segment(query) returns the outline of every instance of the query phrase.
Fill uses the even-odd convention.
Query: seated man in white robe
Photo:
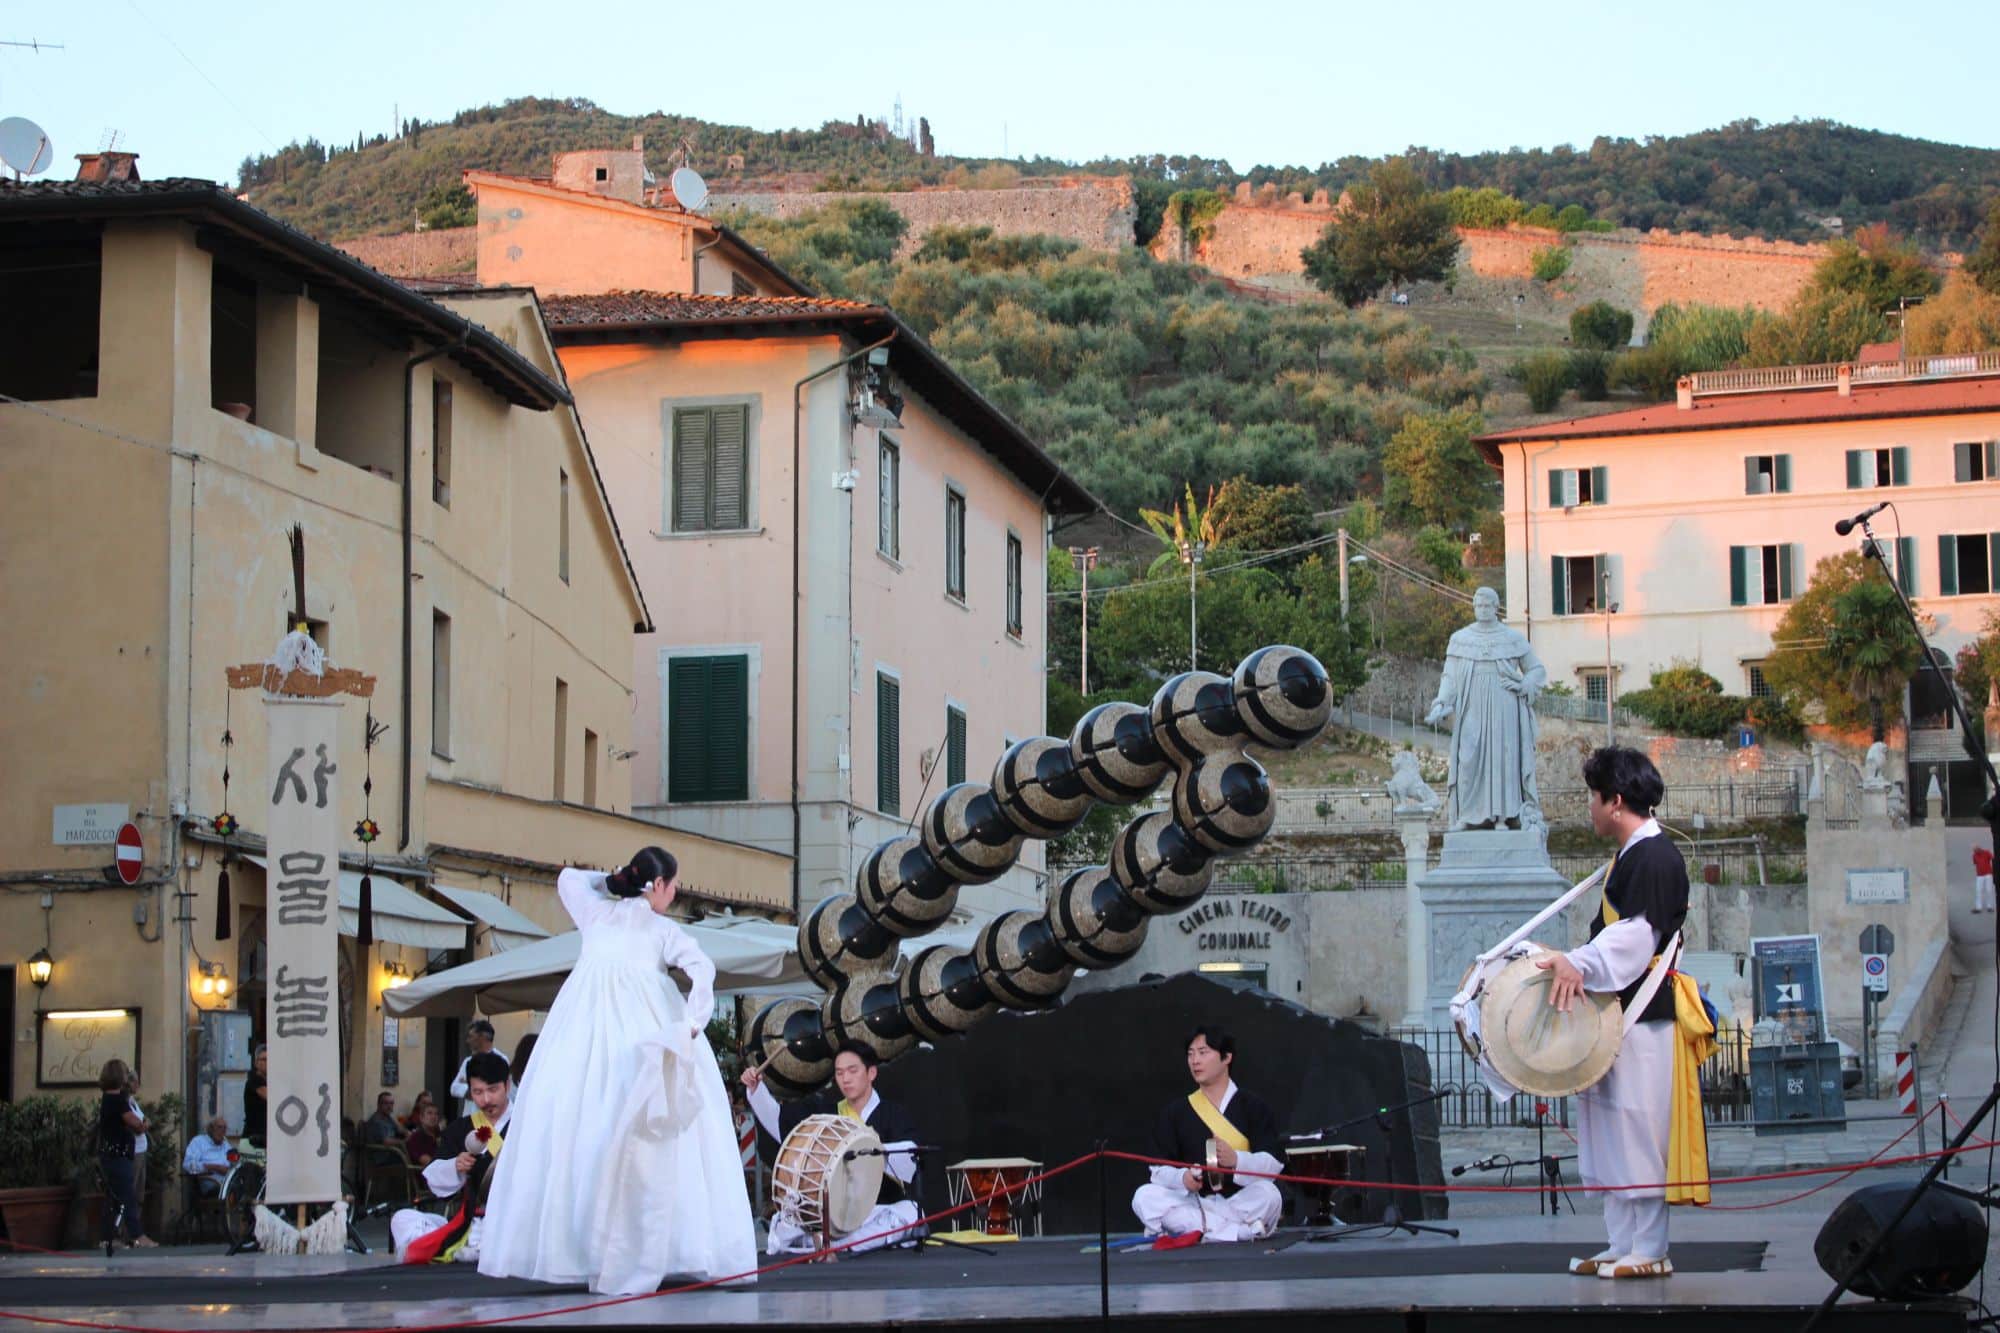
[[[1225,1242],[1260,1238],[1274,1231],[1283,1207],[1282,1193],[1270,1176],[1278,1173],[1285,1139],[1275,1114],[1263,1100],[1237,1086],[1230,1075],[1236,1047],[1232,1036],[1210,1024],[1191,1033],[1186,1045],[1188,1069],[1197,1086],[1191,1095],[1164,1108],[1156,1125],[1152,1155],[1180,1163],[1208,1163],[1210,1142],[1217,1171],[1178,1166],[1151,1166],[1151,1180],[1134,1194],[1133,1207],[1147,1234],[1153,1236],[1201,1235],[1204,1241]]]
[[[875,1131],[885,1149],[914,1148],[917,1137],[913,1121],[898,1104],[884,1101],[875,1091],[880,1059],[866,1044],[843,1042],[834,1061],[834,1081],[839,1095],[827,1092],[780,1105],[755,1069],[746,1070],[742,1077],[751,1108],[764,1132],[780,1143],[806,1116],[834,1113],[866,1124]],[[915,1153],[891,1151],[884,1157],[885,1169],[874,1209],[852,1236],[865,1239],[848,1252],[857,1252],[919,1240],[922,1232],[910,1230],[923,1214]],[[772,1254],[809,1252],[820,1248],[821,1240],[786,1217],[772,1216],[766,1249]]]
[[[450,1216],[440,1216],[413,1208],[397,1210],[389,1220],[396,1257],[403,1263],[477,1262],[491,1168],[502,1147],[511,1112],[508,1064],[504,1057],[490,1051],[472,1055],[467,1062],[467,1083],[472,1112],[453,1121],[441,1134],[437,1155],[422,1172],[426,1185],[438,1198],[458,1197],[458,1205]]]

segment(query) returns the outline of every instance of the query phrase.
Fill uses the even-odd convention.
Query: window
[[[1595,614],[1602,608],[1600,599],[1607,596],[1614,604],[1617,600],[1614,556],[1600,554],[1585,556],[1554,556],[1551,567],[1551,608],[1554,615],[1572,615]]]
[[[674,657],[668,664],[667,723],[668,802],[673,803],[749,800],[749,658],[744,654]]]
[[[1006,541],[1006,582],[1005,601],[1008,633],[1018,638],[1023,632],[1022,590],[1022,542],[1018,535],[1009,531]]]
[[[211,291],[211,405],[219,410],[247,409],[252,417],[257,394],[257,290],[255,282],[217,263],[212,268]]]
[[[33,318],[8,319],[0,329],[0,392],[29,402],[97,397],[102,274],[100,242],[93,237],[75,244],[49,245],[27,240],[0,250],[0,310],[35,313]]]
[[[595,732],[586,728],[583,734],[583,804],[594,809],[597,805],[597,786],[599,739]]]
[[[594,179],[598,182],[606,182],[609,178],[609,172],[607,167],[601,166],[595,168],[594,173]]]
[[[1846,450],[1846,475],[1848,489],[1900,486],[1909,485],[1909,449],[1898,446],[1889,448]]]
[[[967,719],[964,710],[948,704],[946,722],[946,782],[948,786],[966,782]]]
[[[330,633],[328,622],[312,618],[308,616],[304,622],[308,636],[324,653],[331,654]],[[298,627],[289,609],[284,615],[280,633],[284,634],[289,633]]]
[[[946,499],[945,543],[946,589],[947,595],[963,601],[965,597],[965,531],[966,503],[964,495],[956,490],[948,488]]]
[[[433,378],[432,387],[433,498],[437,505],[450,509],[451,495],[453,386],[449,381]]]
[[[1776,694],[1765,677],[1765,664],[1760,661],[1745,663],[1748,698],[1770,698]]]
[[[1730,593],[1732,606],[1772,604],[1790,600],[1794,595],[1796,572],[1801,562],[1800,549],[1793,545],[1765,545],[1761,546],[1731,546],[1730,551]]]
[[[886,673],[877,673],[877,738],[878,810],[893,817],[900,817],[900,682]]]
[[[1906,596],[1913,597],[1917,595],[1917,572],[1916,539],[1908,537],[1897,538],[1893,547],[1879,538],[1875,542],[1898,585]]]
[[[1750,456],[1745,458],[1745,494],[1789,493],[1792,489],[1791,460],[1788,454]]]
[[[555,683],[553,765],[553,799],[559,802],[566,798],[566,777],[568,702],[568,685],[559,677]]]
[[[433,611],[432,669],[432,750],[435,755],[450,758],[450,697],[451,619],[445,613]]]
[[[892,559],[900,559],[900,450],[898,445],[885,437],[879,443],[878,498],[878,550]]]
[[[1608,469],[1604,467],[1573,469],[1552,469],[1549,474],[1550,488],[1550,507],[1555,508],[1570,508],[1582,505],[1600,505],[1608,503]]]
[[[1976,482],[1993,479],[2000,471],[2000,442],[1990,440],[1983,442],[1966,442],[1954,444],[1954,481],[1960,483]]]
[[[559,469],[559,506],[558,569],[560,580],[566,584],[570,583],[570,492],[569,479],[565,470]]]
[[[731,276],[731,295],[737,297],[744,297],[755,296],[757,292],[757,287],[740,273],[732,271]]]
[[[2000,568],[2000,533],[1944,535],[1939,536],[1939,565],[1940,595],[1946,596],[1990,594],[1996,590],[1994,575]]]
[[[679,532],[743,530],[748,527],[748,405],[674,409],[672,411],[671,531]]]
[[[1608,696],[1608,676],[1605,668],[1581,669],[1580,675],[1585,701],[1601,704],[1606,703]]]

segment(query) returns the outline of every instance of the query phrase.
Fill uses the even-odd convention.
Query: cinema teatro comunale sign
[[[1278,907],[1252,896],[1215,896],[1204,900],[1176,919],[1176,925],[1183,937],[1191,937],[1195,947],[1202,952],[1241,953],[1245,951],[1270,951],[1275,937],[1287,934],[1292,926],[1292,916]]]

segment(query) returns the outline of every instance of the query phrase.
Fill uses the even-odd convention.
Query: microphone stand
[[[1839,1279],[1800,1332],[1811,1333],[1870,1264],[1928,1191],[1935,1188],[1967,1199],[1990,1211],[1996,1201],[1994,1191],[1971,1190],[1940,1179],[1956,1151],[1962,1149],[2000,1104],[2000,1076],[1977,1108],[1967,1117],[1943,1154],[1936,1158],[1891,1219],[1877,1231],[1874,1239],[1847,1269],[1848,1276]],[[1983,771],[1988,794],[1980,810],[1994,845],[2000,846],[2000,778],[1983,748],[1983,728],[1974,731],[1956,687],[1944,677],[1900,584],[1891,574],[1881,544],[1876,540],[1866,516],[1857,519],[1866,539],[1863,550],[1876,561],[1897,597],[1921,651],[1923,663],[1935,674],[1961,729],[1961,740],[1968,754]],[[1996,960],[2000,960],[2000,937],[1995,937]]]
[[[1319,1138],[1329,1138],[1355,1126],[1373,1121],[1384,1140],[1385,1185],[1396,1186],[1391,1120],[1394,1115],[1406,1113],[1415,1107],[1442,1100],[1457,1093],[1456,1085],[1446,1084],[1430,1092],[1395,1106],[1383,1107],[1315,1132]],[[1459,1230],[1436,1225],[1406,1221],[1392,1189],[1379,1221],[1344,1227],[1307,1236],[1311,1243],[1330,1243],[1360,1234],[1406,1232],[1413,1234],[1427,1232],[1458,1238]]]
[[[915,1203],[921,1217],[924,1207],[918,1187],[922,1179],[921,1156],[943,1150],[939,1146],[913,1144],[907,1147],[864,1149],[849,1149],[842,1155],[845,1162],[859,1157],[878,1156],[886,1158],[906,1153],[918,1161],[918,1168],[907,1186],[903,1186],[905,1197]],[[995,1249],[973,1243],[924,1234],[906,1232],[884,1246],[920,1256],[931,1246],[945,1246],[991,1256],[998,1254]]]

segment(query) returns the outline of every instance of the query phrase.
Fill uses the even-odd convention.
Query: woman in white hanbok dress
[[[728,1098],[704,1030],[713,1010],[714,965],[666,912],[676,892],[675,858],[660,848],[646,848],[611,876],[571,868],[558,875],[558,894],[581,932],[580,957],[550,1009],[536,1048],[532,1072],[521,1085],[487,1205],[479,1271],[555,1283],[587,1283],[593,1292],[623,1294],[654,1291],[667,1276],[708,1279],[742,1274],[756,1268],[756,1239]],[[693,983],[685,1002],[665,969],[679,968]]]

